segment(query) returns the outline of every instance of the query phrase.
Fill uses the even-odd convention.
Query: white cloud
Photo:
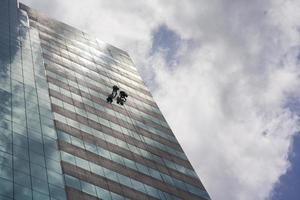
[[[44,1],[24,0],[22,1],[45,12],[49,15],[73,25],[95,35],[100,39],[122,48],[127,49],[149,84],[155,84],[154,96],[208,191],[214,200],[262,200],[268,198],[274,185],[280,176],[285,173],[289,166],[287,157],[293,134],[299,130],[299,121],[295,114],[284,105],[289,96],[299,96],[299,71],[296,57],[299,55],[300,2],[296,0],[280,0],[248,1],[232,0],[194,1],[190,0],[182,1],[125,1],[118,0],[108,1],[92,0],[82,1],[66,0],[58,2]],[[152,40],[151,32],[161,24],[165,24],[184,40],[177,54],[180,61],[175,69],[170,73],[161,53],[149,56]],[[52,7],[51,11],[46,9],[45,4]]]

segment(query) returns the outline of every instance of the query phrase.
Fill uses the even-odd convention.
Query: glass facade
[[[43,199],[59,200],[70,199],[102,199],[106,200],[147,199],[175,200],[179,199],[198,200],[210,199],[206,191],[160,111],[138,73],[127,53],[117,48],[102,42],[70,26],[49,18],[14,0],[0,0],[0,91],[1,95],[0,118],[0,200],[5,199]],[[110,104],[105,101],[115,84],[129,95],[124,106],[115,103]]]

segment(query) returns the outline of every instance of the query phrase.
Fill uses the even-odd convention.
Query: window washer
[[[127,93],[123,92],[125,91],[120,91],[119,96],[117,98],[117,103],[123,105],[124,105],[125,101],[126,103],[126,98],[128,97]]]
[[[114,98],[117,96],[117,91],[120,89],[115,85],[114,84],[112,93],[108,96],[106,100],[108,101],[106,102],[111,104],[112,103]]]

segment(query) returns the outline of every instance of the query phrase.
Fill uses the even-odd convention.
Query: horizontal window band
[[[70,118],[59,114],[54,112],[54,116],[57,122],[61,122],[64,124],[66,123],[73,127],[89,133],[97,137],[103,138],[111,143],[116,143],[118,140],[118,143],[126,143],[128,145],[132,147],[132,150],[128,149],[128,150],[133,151],[136,153],[136,149],[139,153],[138,154],[142,156],[155,161],[156,162],[165,164],[169,167],[178,171],[186,174],[193,177],[197,177],[196,173],[191,169],[186,168],[183,166],[161,157],[148,151],[144,148],[140,148],[138,145],[140,144],[134,144],[128,143],[127,138],[133,138],[138,141],[141,141],[140,145],[143,145],[143,140],[137,135],[131,134],[133,133],[122,132],[123,135],[115,135],[112,128],[112,132],[103,132],[96,129],[90,126],[86,126],[85,124],[81,123]],[[147,157],[148,154],[151,155],[151,158]],[[117,145],[121,147],[124,147],[119,145],[119,144]],[[123,137],[126,136],[125,138]]]
[[[169,149],[167,152],[173,154],[173,149],[174,151],[174,155],[177,151],[178,157],[179,157],[186,160],[186,156],[181,148],[178,143],[172,142],[171,140],[167,139],[156,133],[151,132],[134,124],[121,119],[114,116],[113,115],[83,103],[79,102],[73,102],[70,98],[63,96],[62,94],[60,98],[54,95],[50,97],[53,99],[51,100],[55,100],[54,104],[59,106],[59,103],[55,101],[60,100],[66,108],[65,109],[70,111],[69,107],[73,106],[74,109],[77,109],[78,112],[82,111],[87,113],[87,115],[92,114],[93,118],[91,117],[86,117],[92,119],[97,117],[111,122],[117,125],[118,125],[126,130],[132,131],[133,133],[141,135],[154,141],[158,143],[155,145],[163,146]],[[53,92],[50,93],[53,94]]]
[[[46,58],[45,60],[45,64],[46,70],[59,76],[63,77],[68,80],[73,80],[71,81],[77,82],[81,85],[84,85],[95,91],[99,91],[100,92],[104,95],[106,96],[110,94],[111,92],[111,85],[107,86],[102,83],[92,79],[93,78],[88,77],[86,77],[92,81],[90,82],[95,82],[98,84],[104,86],[102,87],[101,87],[84,80],[84,79],[74,75],[72,74],[74,73],[79,74],[77,75],[81,76],[83,75],[63,67],[55,63],[49,63]],[[135,95],[137,96],[132,96],[133,99],[139,102],[139,104],[138,105],[142,103],[149,107],[149,108],[144,109],[149,113],[153,113],[152,115],[158,118],[163,119],[164,119],[159,109],[149,104],[145,103],[145,99],[142,97]],[[103,87],[108,89],[108,87],[110,91],[100,91]],[[130,101],[126,103],[126,105],[130,105]]]
[[[86,92],[81,89],[75,87],[49,75],[47,75],[47,82],[49,82],[72,92],[80,96],[83,96],[80,94],[85,94],[85,96],[89,99],[93,100],[93,98],[98,100],[94,103],[98,103],[100,102],[103,104],[107,105],[107,107],[119,107],[112,105],[108,105],[106,101]],[[76,83],[80,86],[83,86],[107,97],[109,94],[99,87],[86,82],[78,78],[72,77],[73,76],[69,76],[67,77],[63,77],[67,80],[68,80],[72,81]],[[133,108],[150,116],[166,123],[166,122],[162,115],[142,108],[134,103],[129,102],[128,100],[125,104]],[[161,125],[155,122],[151,123],[154,124],[162,129],[168,133],[172,134],[172,131],[168,128]],[[56,74],[60,72],[56,71],[55,70],[54,74]],[[49,70],[52,74],[53,72],[52,69]],[[118,109],[121,110],[121,108]],[[48,70],[48,66],[47,69]]]
[[[105,189],[121,195],[122,196],[126,197],[133,200],[139,200],[143,199],[148,200],[156,200],[156,198],[154,198],[141,192],[132,189],[116,182],[100,176],[100,175],[95,174],[83,169],[71,164],[64,161],[61,162],[62,168],[64,173],[74,177]]]
[[[91,70],[82,70],[83,66],[80,65],[71,61],[67,60],[68,64],[64,61],[60,61],[61,58],[57,55],[53,56],[54,55],[50,52],[53,55],[50,55],[44,52],[43,56],[46,62],[46,64],[49,63],[53,63],[68,70],[74,71],[75,72],[79,74],[83,74],[93,80],[97,82],[101,83],[105,85],[110,86],[110,81],[109,81],[105,79],[113,80],[117,83],[122,84],[126,87],[124,88],[127,89],[129,93],[134,93],[136,98],[138,99],[142,99],[146,103],[151,106],[155,108],[158,108],[156,104],[153,99],[152,95],[150,94],[147,95],[142,92],[138,89],[133,87],[129,87],[128,85],[124,84],[118,79],[116,80],[111,77],[107,75],[103,75]],[[136,94],[134,92],[139,92],[139,94]]]
[[[71,74],[69,73],[67,74],[65,73],[69,71],[74,72],[78,74],[83,75],[83,74],[90,79],[106,87],[111,88],[112,88],[112,85],[106,81],[89,73],[84,72],[81,70],[77,68],[73,67],[69,67],[63,66],[55,61],[53,63],[53,58],[51,61],[49,58],[45,58],[45,65],[46,69],[58,74],[58,75],[68,78],[66,77],[72,76],[69,78],[74,78],[72,79],[76,78]],[[150,106],[159,111],[159,109],[155,102],[151,100],[147,99],[139,95],[135,94],[134,95],[130,97],[133,98]],[[50,64],[50,70],[49,67],[48,67]],[[110,95],[108,94],[107,94],[105,95]],[[100,82],[98,81],[101,80]]]
[[[151,101],[152,97],[151,93],[149,91],[136,86],[125,81],[114,77],[109,76],[108,77],[106,73],[100,73],[99,70],[92,70],[91,68],[87,68],[86,64],[85,66],[84,66],[72,60],[67,59],[68,58],[61,57],[61,55],[58,55],[53,52],[50,53],[55,54],[55,56],[52,55],[46,54],[48,53],[43,52],[43,57],[55,63],[65,67],[66,68],[76,71],[80,73],[81,70],[75,67],[73,67],[74,63],[76,63],[75,64],[88,69],[88,70],[93,71],[93,72],[113,80],[117,82],[121,83],[126,86],[132,89],[132,90],[136,90],[149,97],[151,99],[147,99],[148,102],[149,100],[149,105],[151,102],[151,105],[156,106],[154,101]],[[59,60],[54,58],[56,56],[57,57],[63,58],[67,60],[71,63],[73,63],[73,65],[67,65]],[[91,74],[90,72],[85,71],[85,73]],[[103,82],[107,82],[105,81],[103,80]],[[100,77],[96,78],[99,79],[99,78]]]
[[[104,132],[104,133],[113,134],[114,137],[117,137],[122,138],[122,136],[128,140],[127,142],[133,145],[146,150],[154,154],[169,160],[173,162],[183,166],[189,169],[193,170],[192,166],[191,165],[188,160],[184,160],[171,154],[164,151],[160,150],[145,143],[143,143],[139,141],[132,137],[127,136],[120,132],[112,129],[111,128],[89,119],[85,117],[83,117],[73,112],[64,109],[56,105],[52,104],[52,111],[74,120],[91,127],[97,130]]]
[[[117,72],[111,70],[114,68],[107,65],[102,64],[102,65],[94,63],[94,61],[91,61],[80,57],[81,61],[78,59],[75,60],[73,57],[76,55],[78,57],[77,55],[73,53],[66,50],[62,54],[61,50],[57,50],[53,48],[48,46],[48,44],[42,43],[42,47],[44,50],[44,54],[57,56],[71,63],[71,62],[82,67],[86,70],[89,70],[90,72],[94,72],[100,75],[104,76],[108,78],[111,78],[116,81],[117,80],[128,87],[131,86],[131,88],[135,87],[145,95],[149,96],[150,93],[147,88],[144,84],[143,82],[137,82],[131,79],[131,77],[119,71]],[[149,94],[145,94],[145,91],[148,91]],[[60,51],[60,54],[56,53]]]
[[[38,32],[46,34],[50,36],[52,37],[50,38],[55,38],[55,40],[60,40],[65,42],[68,44],[69,44],[71,40],[71,44],[72,43],[75,41],[70,39],[60,34],[58,34],[54,31],[43,25],[38,22],[35,21],[35,27],[40,31]],[[94,46],[94,45],[91,46],[90,44],[88,45],[81,41],[79,42],[82,44],[86,47],[91,47],[102,54],[108,59],[113,62],[118,63],[118,66],[127,71],[137,74],[137,72],[136,68],[131,66],[126,63],[125,62],[126,67],[124,67],[124,62],[119,62],[121,61],[117,60],[111,56],[99,49],[98,45]],[[78,41],[75,42],[78,43]]]
[[[184,160],[188,160],[186,156],[180,147],[178,150],[169,146],[159,142],[159,140],[154,140],[158,138],[158,136],[162,139],[161,135],[154,135],[156,134],[150,135],[153,133],[148,131],[146,132],[151,133],[148,137],[144,137],[143,133],[144,133],[142,129],[137,129],[138,131],[135,129],[128,129],[124,123],[121,127],[118,123],[123,122],[118,119],[110,121],[111,125],[108,125],[109,121],[102,116],[98,116],[89,112],[78,107],[68,103],[68,98],[64,98],[63,100],[56,99],[56,98],[52,96],[52,100],[54,105],[60,107],[61,109],[75,113],[82,117],[89,119],[106,126],[112,128],[112,126],[114,130],[119,131],[120,131],[123,127],[124,131],[132,133],[134,135],[139,137],[139,139],[152,146],[168,153],[173,155],[174,156]],[[169,140],[163,139],[166,141],[170,142]],[[171,144],[176,144],[180,145],[177,143],[173,143]],[[50,92],[54,93],[53,92],[52,89]],[[65,104],[62,103],[65,102]],[[58,102],[61,101],[60,103]],[[82,104],[84,103],[79,103]]]
[[[76,72],[80,73],[81,69],[79,68],[83,68],[83,71],[89,75],[90,77],[93,73],[97,76],[102,76],[101,78],[99,77],[97,78],[103,80],[108,79],[113,80],[123,85],[123,87],[128,89],[130,91],[137,91],[139,92],[146,97],[145,99],[151,104],[155,107],[155,102],[152,100],[153,98],[150,92],[146,93],[146,85],[144,90],[131,83],[125,81],[114,76],[114,77],[109,76],[108,74],[104,74],[104,75],[98,72],[98,70],[92,70],[83,66],[76,62],[65,58],[58,55],[53,52],[51,52],[46,49],[44,49],[43,55],[44,59],[48,59],[47,60],[62,66],[65,68],[72,70],[77,70]]]
[[[100,156],[91,152],[86,151],[73,145],[67,143],[63,141],[59,141],[59,149],[70,154],[86,160],[94,163],[103,167],[111,170],[136,180],[160,190],[179,197],[184,199],[195,200],[202,200],[202,198],[193,194],[175,187],[146,175],[121,165],[110,160],[106,158]]]
[[[102,200],[99,198],[91,195],[78,190],[68,186],[65,187],[65,188],[67,196],[67,199],[74,200]]]
[[[109,104],[103,99],[98,97],[92,98],[95,96],[93,95],[83,91],[78,88],[74,87],[52,77],[47,75],[47,82],[59,87],[71,92],[72,93],[85,98],[93,102],[109,109],[130,117],[145,124],[146,125],[156,129],[166,134],[172,136],[175,140],[175,137],[172,132],[170,128],[165,127],[158,123],[153,121],[152,120],[141,116],[127,109],[127,110],[122,107]],[[51,91],[55,91],[54,90],[50,88]],[[96,103],[95,99],[97,99]]]
[[[98,64],[95,60],[96,55],[92,54],[93,53],[88,52],[88,55],[86,55],[87,53],[81,49],[72,45],[73,47],[70,48],[70,45],[62,44],[61,41],[54,40],[53,38],[48,39],[50,38],[46,36],[45,37],[45,33],[41,33],[40,36],[41,40],[41,44],[47,46],[48,50],[51,51],[52,48],[55,51],[65,51],[69,53],[72,53],[93,63],[97,65],[102,65],[100,66],[105,68],[105,69],[115,73],[121,73],[118,71],[121,71],[122,76],[124,76],[132,81],[134,81],[139,84],[144,85],[143,80],[142,82],[141,78],[135,78],[140,76],[136,73],[133,73],[128,71],[124,72],[123,70],[125,69],[121,68],[122,70],[116,68],[108,65]],[[80,53],[73,50],[73,48],[77,48],[75,49],[81,52]],[[53,44],[54,42],[55,44],[55,45]]]
[[[130,148],[126,148],[118,145],[111,142],[98,137],[87,133],[75,128],[59,122],[56,124],[60,127],[56,128],[64,133],[79,139],[89,144],[93,144],[113,153],[117,154],[127,159],[131,160],[158,171],[161,173],[169,175],[177,179],[187,183],[196,187],[201,186],[201,182],[199,180],[196,176],[192,176],[185,173],[169,167],[165,164],[163,160],[160,162],[149,157],[142,155],[130,150]],[[59,135],[60,140],[66,140],[65,136]],[[202,187],[199,189],[203,189]]]
[[[101,110],[105,108],[109,109],[108,113],[111,113],[113,111],[121,115],[117,118],[123,118],[127,120],[132,120],[138,123],[140,127],[154,133],[167,139],[177,144],[178,142],[176,138],[170,128],[168,127],[166,122],[164,122],[145,113],[140,113],[140,111],[132,107],[125,105],[125,107],[115,104],[109,104],[105,101],[107,97],[102,94],[94,92],[95,91],[90,92],[86,92],[83,90],[90,90],[87,88],[82,88],[85,86],[79,85],[78,87],[73,86],[72,87],[73,83],[69,85],[68,84],[57,79],[52,77],[52,74],[48,82],[50,90],[62,94],[66,94],[68,98],[75,99],[80,102],[84,102],[89,105],[96,109]],[[166,124],[165,126],[161,124]]]
[[[178,151],[183,153],[183,151],[179,144],[171,141],[157,134],[151,132],[135,125],[131,124],[126,121],[111,115],[111,114],[102,111],[91,106],[78,101],[69,97],[63,95],[53,90],[50,90],[50,93],[51,97],[54,97],[62,101],[72,105],[78,108],[85,110],[90,113],[94,114],[97,116],[112,122],[132,131],[137,133],[154,140],[164,145],[166,145]],[[130,117],[132,116],[127,116]]]
[[[157,170],[161,172],[162,173],[168,174],[173,177],[179,180],[181,180],[197,187],[203,188],[202,184],[198,178],[194,178],[183,173],[167,167],[168,166],[164,166],[159,163],[152,160],[147,159],[142,156],[128,150],[124,148],[122,148],[115,144],[107,142],[107,141],[85,132],[58,121],[55,121],[56,128],[86,142],[93,144],[96,144],[104,149],[117,154],[123,157],[136,162]]]

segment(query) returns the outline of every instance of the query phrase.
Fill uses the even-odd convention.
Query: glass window
[[[79,190],[81,190],[80,180],[74,177],[68,175],[64,175],[66,184],[67,186],[75,188]]]
[[[112,193],[108,191],[99,187],[96,187],[97,195],[100,199],[107,200],[112,200],[111,194]]]
[[[137,168],[134,161],[132,161],[128,159],[124,158],[125,163],[125,167],[126,166],[132,169],[137,170]]]
[[[89,162],[85,160],[78,157],[75,157],[76,163],[77,166],[89,171],[91,171],[89,166]]]
[[[106,178],[114,181],[119,182],[118,178],[117,177],[117,173],[111,170],[104,168],[103,167],[104,173]]]
[[[59,188],[53,185],[49,184],[50,192],[50,196],[58,200],[66,200],[66,198],[65,189]]]
[[[68,143],[71,143],[71,139],[70,135],[62,131],[61,131],[56,132],[58,133],[58,137],[59,139]]]
[[[50,127],[54,127],[54,125],[53,120],[43,116],[41,116],[41,123],[44,125],[46,125]]]
[[[101,175],[99,176],[104,176],[104,174],[103,167],[102,167],[91,162],[90,163],[91,171],[96,174]]]
[[[178,180],[174,178],[172,178],[172,179],[174,183],[177,188],[181,188],[182,189],[188,191],[186,187],[186,184],[182,181]]]
[[[62,174],[62,170],[61,167],[60,162],[55,161],[50,159],[46,159],[46,163],[47,169],[51,170],[60,174]]]
[[[20,185],[27,186],[27,187],[31,187],[31,183],[30,176],[24,173],[20,172],[19,172],[15,170],[14,173],[14,182]]]
[[[11,143],[3,144],[0,143],[0,151],[6,152],[12,154],[12,144]]]
[[[87,150],[96,154],[98,154],[97,148],[96,145],[90,143],[84,142],[84,143],[86,150]]]
[[[114,153],[110,153],[112,158],[112,161],[116,162],[122,165],[124,165],[123,157],[118,155]]]
[[[27,132],[26,125],[24,126],[21,125],[16,123],[12,123],[13,127],[12,125],[13,129],[13,132],[16,133],[23,135],[27,135]]]
[[[11,110],[10,106],[4,106],[0,105],[0,115],[4,117],[5,119],[10,120],[11,120]]]
[[[138,169],[138,171],[144,174],[148,174],[147,175],[149,174],[148,168],[145,166],[138,163],[136,163],[136,165]]]
[[[153,196],[159,199],[160,199],[160,196],[157,189],[153,187],[146,185],[144,185],[148,194],[148,195]]]
[[[0,200],[12,200],[12,198],[2,196],[1,194],[0,196]]]
[[[18,157],[22,159],[29,160],[29,156],[28,149],[24,148],[14,145],[13,152],[14,150],[14,156]]]
[[[45,158],[39,154],[35,153],[31,151],[30,152],[30,162],[40,165],[44,167],[46,167],[45,162]],[[43,152],[44,151],[40,152],[43,153]]]
[[[9,154],[5,152],[1,151],[0,152],[0,165],[7,166],[12,168],[12,155]]]
[[[47,195],[34,191],[33,192],[33,200],[50,200],[50,197]]]
[[[12,197],[13,197],[13,183],[11,181],[1,178],[0,179],[0,194],[5,196]]]
[[[0,177],[5,179],[12,180],[13,180],[13,177],[12,168],[5,166],[0,165]]]
[[[56,187],[60,187],[64,188],[64,180],[62,175],[48,170],[47,173],[48,171],[48,182],[52,184],[58,186]]]
[[[31,171],[31,175],[36,177],[37,178],[38,178],[42,180],[46,180],[45,181],[47,180],[46,168],[40,166],[32,163],[30,163]]]
[[[31,118],[27,118],[27,125],[28,129],[35,130],[33,131],[38,131],[38,133],[41,129],[40,121],[33,120],[32,118],[30,119]]]
[[[163,174],[161,174],[163,178],[163,180],[167,183],[171,185],[174,185],[172,178],[170,176]]]
[[[71,138],[72,144],[81,148],[84,149],[84,146],[83,141],[73,136],[71,136]]]
[[[151,176],[157,179],[162,181],[162,178],[159,172],[153,169],[149,168],[148,168],[150,175]]]
[[[110,152],[98,146],[97,147],[99,154],[100,155],[110,160],[111,160]]]
[[[84,181],[81,181],[81,183],[82,191],[89,194],[93,196],[97,196],[95,188],[95,186]]]
[[[144,186],[145,185],[140,182],[133,179],[131,179],[132,185],[134,189],[144,193],[146,193],[146,191]]]
[[[159,199],[163,200],[167,200],[167,199],[164,194],[164,192],[160,191],[158,191],[160,198]]]
[[[26,187],[20,186],[16,184],[14,184],[14,199],[17,200],[32,200],[32,190],[31,190]]]
[[[39,143],[40,143],[44,142],[42,140],[42,135],[38,132],[33,131],[31,130],[28,135],[29,138]],[[44,153],[42,152],[44,151],[40,152],[40,153]]]
[[[62,160],[72,164],[75,165],[76,165],[75,158],[74,156],[70,154],[65,152],[61,152]]]
[[[13,162],[14,169],[21,171],[27,174],[30,174],[29,163],[29,161],[16,157],[12,158],[14,159],[14,164]]]
[[[129,187],[132,187],[132,184],[130,178],[126,176],[119,174],[117,174],[118,178],[120,183]]]
[[[32,177],[32,186],[33,190],[40,192],[44,194],[49,194],[49,192],[48,185],[46,181],[40,180],[36,178]]]
[[[57,140],[46,136],[42,137],[44,138],[44,143],[45,147],[50,148],[54,148],[52,149],[58,150]]]
[[[48,158],[52,159],[56,161],[60,161],[60,156],[59,152],[55,149],[54,148],[46,147],[45,150],[45,156]]]
[[[43,154],[41,155],[45,154],[43,152],[43,144],[30,139],[29,140],[29,148],[30,150],[35,152],[36,153]]]
[[[55,129],[52,128],[44,125],[42,125],[42,128],[43,134],[55,139],[57,139],[57,133],[56,135]]]
[[[111,193],[112,199],[113,200],[125,200],[125,198],[124,197],[119,195],[115,193]]]
[[[14,145],[18,145],[19,146],[27,149],[28,147],[28,142],[26,137],[22,135],[15,133],[13,133],[13,143]]]

